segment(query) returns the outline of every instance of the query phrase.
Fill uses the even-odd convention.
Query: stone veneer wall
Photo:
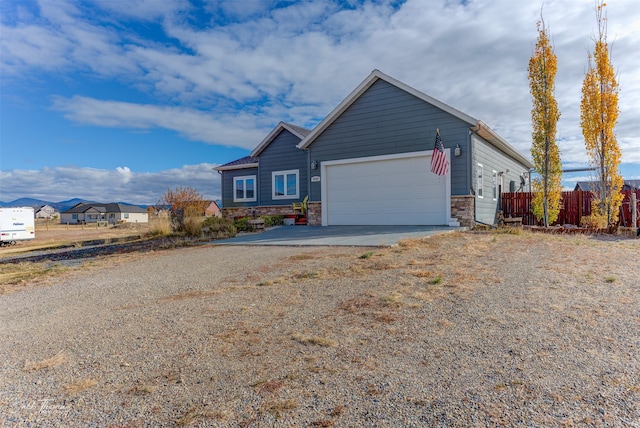
[[[293,214],[293,210],[291,205],[281,205],[277,206],[262,206],[256,207],[222,208],[222,214],[224,218],[230,218],[246,216],[257,217],[264,215],[282,215]],[[474,196],[451,196],[451,217],[457,219],[461,226],[473,228],[475,225],[474,200]],[[307,224],[313,226],[320,226],[322,223],[322,215],[321,202],[308,202],[307,220]]]
[[[470,195],[466,195],[462,196],[451,196],[451,217],[458,220],[461,226],[466,227],[473,228],[475,225],[474,196]]]
[[[292,205],[280,205],[276,206],[267,206],[245,207],[240,207],[222,208],[222,217],[232,219],[236,217],[243,217],[247,216],[252,217],[258,217],[264,215],[281,215],[294,214]]]
[[[321,218],[322,211],[321,206],[321,202],[308,202],[307,207],[307,224],[311,226],[322,226],[322,216]]]

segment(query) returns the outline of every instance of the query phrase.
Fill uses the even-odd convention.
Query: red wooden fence
[[[591,207],[592,193],[587,191],[577,191],[568,191],[562,192],[562,204],[558,218],[553,225],[560,225],[569,224],[580,226],[582,217],[591,215]],[[501,195],[502,201],[502,208],[505,217],[522,217],[524,225],[541,225],[542,223],[537,221],[532,211],[532,192],[519,192],[517,193],[504,193]],[[640,190],[623,190],[624,198],[620,209],[619,222],[618,226],[631,227],[640,227]],[[632,225],[632,209],[636,209],[636,226]],[[632,207],[631,194],[636,193],[636,207]]]

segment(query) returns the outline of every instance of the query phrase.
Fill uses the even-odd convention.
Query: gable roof
[[[624,180],[624,185],[629,187],[632,190],[636,189],[640,189],[640,180]]]
[[[250,154],[251,157],[258,157],[263,150],[284,130],[286,130],[290,132],[294,135],[302,140],[312,131],[298,126],[287,123],[281,121],[254,149]]]
[[[469,124],[471,130],[475,132],[481,137],[500,150],[508,154],[531,169],[534,165],[513,147],[489,128],[486,124],[422,92],[393,78],[378,70],[374,69],[365,80],[361,83],[323,120],[296,146],[301,149],[306,149],[342,114],[361,96],[378,80],[382,80],[436,107]]]
[[[95,210],[102,213],[112,213],[116,212],[123,213],[147,213],[147,211],[141,207],[134,205],[129,205],[118,203],[108,203],[104,204],[98,203],[80,203],[65,211],[64,212],[65,214],[70,213],[84,213],[90,210]]]
[[[245,157],[238,159],[220,166],[212,168],[217,171],[222,171],[240,169],[248,168],[253,167],[257,167],[259,163],[258,157],[246,156]]]
[[[574,191],[580,190],[587,191],[592,191],[596,190],[600,183],[596,181],[578,181],[574,187]],[[627,187],[631,190],[640,189],[640,180],[623,180],[623,187]]]

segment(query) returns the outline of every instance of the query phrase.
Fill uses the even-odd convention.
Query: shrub
[[[233,223],[237,230],[240,231],[249,231],[253,228],[248,224],[249,218],[250,217],[242,217],[234,219]]]
[[[282,215],[265,215],[260,217],[265,221],[265,227],[271,227],[280,225],[284,225],[284,216]]]
[[[190,236],[195,237],[201,236],[203,232],[202,229],[202,217],[190,216],[184,217],[183,228],[186,235]]]
[[[168,218],[164,217],[164,218],[153,219],[150,223],[150,233],[152,236],[167,235],[171,232],[171,226],[170,222]]]
[[[201,227],[205,234],[215,239],[223,239],[230,238],[235,236],[237,232],[236,227],[233,220],[217,217],[208,217],[202,222]]]
[[[593,212],[590,216],[583,216],[581,220],[581,224],[583,227],[595,229],[603,229],[607,227],[607,220],[605,216],[599,215]]]

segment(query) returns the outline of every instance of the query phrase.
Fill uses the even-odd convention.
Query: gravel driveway
[[[541,426],[591,426],[640,427],[640,240],[605,241],[579,236],[512,235],[465,232],[406,242],[394,248],[202,246],[107,258],[86,262],[83,268],[0,297],[0,426],[83,426],[112,427],[177,426],[263,427],[278,426]]]

